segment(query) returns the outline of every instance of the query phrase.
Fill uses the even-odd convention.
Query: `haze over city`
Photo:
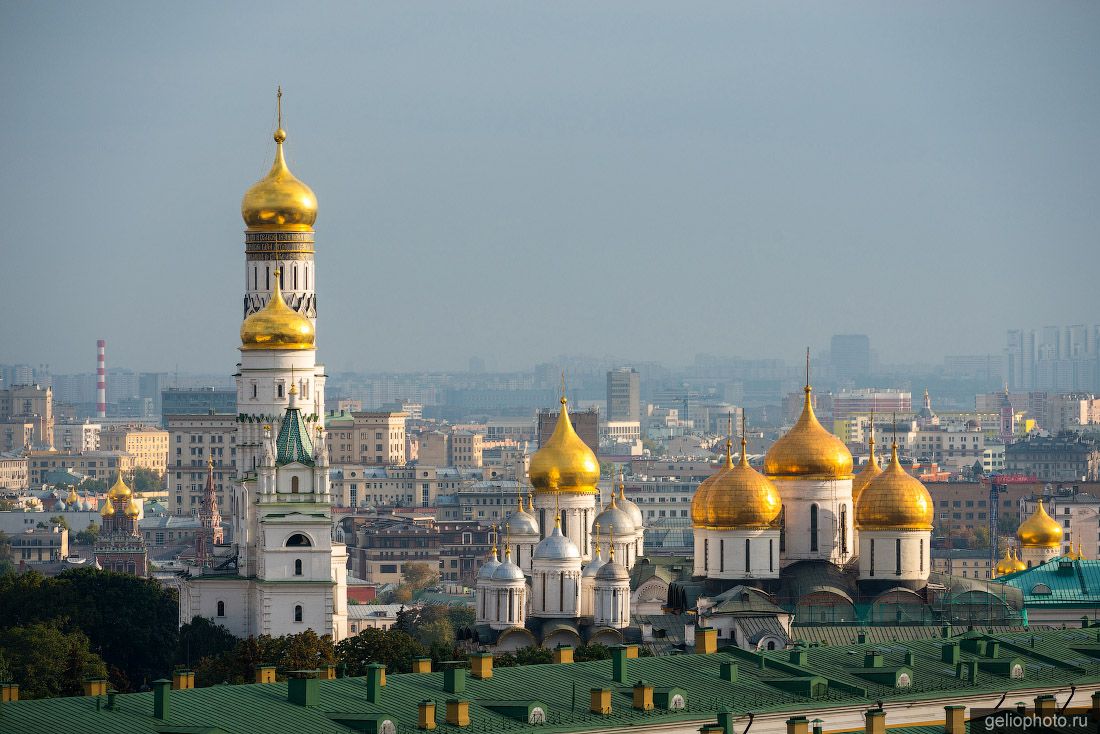
[[[283,85],[288,162],[318,195],[317,276],[325,317],[318,336],[319,357],[334,370],[454,370],[479,355],[490,369],[519,369],[566,352],[686,364],[696,352],[798,359],[805,344],[825,348],[832,333],[867,333],[884,362],[935,362],[945,354],[1001,354],[1006,328],[1090,322],[1100,303],[1085,257],[1095,248],[1100,54],[1097,5],[993,3],[894,5],[695,4],[685,13],[657,3],[475,4],[432,6],[325,3],[303,14],[299,3],[192,4],[185,15],[170,5],[11,3],[0,5],[0,106],[6,314],[0,362],[39,361],[60,372],[89,370],[95,338],[108,339],[113,363],[153,370],[231,371],[240,307],[241,195],[270,165],[276,85]]]

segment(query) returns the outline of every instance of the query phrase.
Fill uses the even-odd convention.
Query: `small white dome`
[[[579,549],[572,541],[561,533],[560,527],[555,526],[553,532],[536,545],[533,554],[533,560],[581,560],[581,555]]]
[[[620,538],[633,537],[636,529],[636,525],[629,515],[613,503],[607,507],[596,516],[592,529],[593,533],[597,532],[594,524],[599,523],[599,534],[603,537],[611,533]]]
[[[477,575],[477,580],[488,580],[492,578],[494,573],[501,565],[494,548],[494,552],[490,559],[483,564],[479,569]]]
[[[506,520],[504,524],[504,530],[508,536],[538,536],[540,532],[537,520],[531,515],[524,511],[515,511]]]
[[[525,582],[525,577],[523,571],[514,563],[510,559],[506,559],[504,562],[500,563],[493,573],[492,578],[495,581],[516,581]]]
[[[601,556],[598,548],[596,548],[592,559],[584,568],[582,572],[582,578],[591,578],[595,577],[598,571],[605,563]]]
[[[625,567],[611,560],[601,566],[596,574],[596,581],[623,581],[629,584],[629,573]]]

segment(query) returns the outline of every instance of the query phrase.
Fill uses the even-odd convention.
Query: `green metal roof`
[[[1040,565],[1001,577],[996,580],[1007,586],[1019,589],[1023,594],[1025,607],[1090,606],[1100,606],[1100,560],[1072,560],[1057,558]]]
[[[491,680],[467,679],[464,693],[456,696],[443,690],[443,673],[390,675],[377,703],[368,702],[365,678],[318,681],[318,704],[309,708],[287,702],[287,683],[218,686],[170,693],[170,715],[164,722],[153,717],[153,693],[118,695],[114,710],[98,709],[94,698],[74,697],[0,704],[0,729],[7,734],[39,734],[43,731],[63,731],[67,734],[146,734],[152,732],[219,729],[229,734],[252,734],[260,723],[265,734],[349,734],[353,724],[381,714],[392,718],[400,731],[416,731],[418,702],[435,701],[440,734],[460,731],[443,721],[447,698],[464,698],[470,701],[471,730],[501,732],[522,730],[528,726],[499,702],[547,701],[545,732],[581,731],[672,723],[713,721],[719,708],[728,708],[738,714],[774,712],[826,715],[831,706],[869,705],[876,700],[919,700],[1047,686],[1100,684],[1100,658],[1093,656],[1097,629],[1072,629],[869,644],[808,647],[804,665],[791,664],[789,651],[754,653],[732,648],[713,655],[679,655],[629,660],[625,685],[612,681],[612,661],[497,668]],[[971,648],[984,639],[1000,642],[999,661],[1018,659],[1026,666],[1023,679],[1014,679],[982,666],[976,684],[955,677],[955,665],[942,661],[942,645],[956,640]],[[685,710],[638,712],[631,707],[631,683],[643,679],[658,688],[675,686],[686,692]],[[913,688],[897,689],[869,680],[863,667],[865,653],[874,650],[882,654],[884,669],[906,667],[913,669]],[[589,691],[593,688],[611,689],[613,713],[607,716],[589,713]],[[729,684],[719,677],[722,662],[738,663],[738,682]],[[828,690],[817,700],[799,693],[827,680]],[[962,650],[959,659],[988,665],[991,658]],[[906,652],[912,652],[912,664],[905,663]]]
[[[300,410],[295,407],[288,407],[280,427],[276,442],[277,450],[276,464],[280,466],[296,462],[309,466],[314,466],[313,453],[313,445]]]

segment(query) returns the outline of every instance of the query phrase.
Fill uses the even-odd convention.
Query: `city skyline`
[[[1035,5],[976,4],[901,8],[703,5],[687,17],[644,4],[436,8],[327,6],[306,17],[278,12],[282,5],[207,5],[189,16],[156,6],[4,6],[0,58],[13,73],[0,80],[6,160],[0,192],[13,214],[6,229],[8,324],[34,323],[38,329],[6,329],[0,362],[47,362],[57,372],[84,371],[97,338],[114,345],[108,362],[141,370],[232,371],[235,325],[220,316],[238,300],[239,198],[269,165],[275,85],[284,84],[288,160],[318,195],[318,279],[329,296],[317,347],[329,370],[398,371],[457,369],[479,355],[491,370],[510,371],[562,354],[615,354],[625,361],[675,362],[701,351],[794,360],[807,343],[821,351],[831,334],[863,333],[890,362],[936,362],[946,354],[1001,354],[1004,331],[1022,324],[1073,324],[1100,305],[1086,268],[1065,267],[1092,252],[1099,152],[1091,128],[1100,104],[1094,85],[1100,54],[1091,38],[1100,10],[1076,5],[1053,15]],[[43,282],[59,284],[42,299]]]

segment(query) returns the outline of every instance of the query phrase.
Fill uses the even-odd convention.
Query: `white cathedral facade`
[[[327,455],[323,428],[325,371],[316,360],[315,338],[316,306],[313,228],[317,207],[313,192],[287,169],[282,147],[287,135],[280,127],[275,133],[276,158],[268,174],[247,191],[241,204],[245,225],[245,290],[239,362],[237,366],[237,473],[232,483],[230,506],[234,536],[232,544],[215,546],[212,562],[188,569],[180,586],[180,622],[187,623],[195,616],[208,617],[239,637],[294,634],[310,629],[338,640],[347,636],[346,546],[333,538]]]

